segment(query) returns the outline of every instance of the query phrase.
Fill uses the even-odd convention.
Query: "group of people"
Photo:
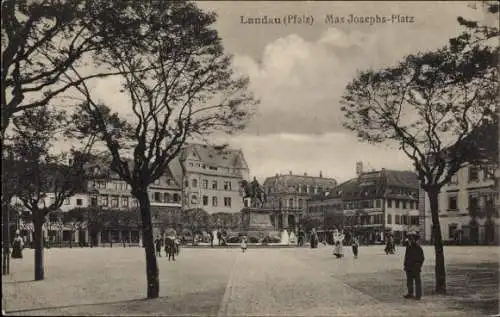
[[[164,247],[165,255],[165,256],[169,256],[168,257],[169,262],[171,260],[175,261],[175,256],[177,255],[178,256],[180,252],[180,240],[178,237],[174,236],[168,236],[164,238],[163,239],[161,235],[158,235],[157,240],[156,238],[154,242],[157,256],[159,257],[163,256],[161,255],[162,247]]]
[[[337,258],[341,258],[344,256],[343,247],[343,241],[341,240],[336,240],[333,253],[336,257]],[[358,258],[359,245],[359,241],[357,237],[352,237],[351,240],[351,245],[354,258]]]

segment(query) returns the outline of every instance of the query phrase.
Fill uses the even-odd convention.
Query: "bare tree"
[[[436,259],[436,293],[445,293],[446,289],[445,277],[444,254],[438,212],[438,195],[442,186],[450,181],[451,177],[469,161],[469,152],[479,150],[476,143],[468,142],[468,137],[484,125],[494,121],[497,108],[496,98],[498,86],[496,65],[498,61],[498,49],[485,46],[476,46],[468,50],[458,52],[447,47],[432,52],[420,53],[406,57],[399,65],[377,71],[372,70],[361,72],[347,87],[342,100],[345,117],[345,127],[358,133],[360,139],[369,142],[395,144],[410,158],[414,165],[423,190],[428,194],[432,218]]]
[[[127,51],[141,50],[142,40],[142,25],[151,21],[134,20],[128,13],[135,6],[133,2],[71,0],[67,1],[50,0],[46,1],[30,1],[6,0],[2,3],[2,21],[1,25],[2,39],[1,123],[2,135],[2,145],[8,127],[13,117],[24,110],[47,105],[55,98],[70,88],[79,85],[84,81],[92,78],[109,76],[118,74],[117,70],[106,69],[100,61],[108,56],[108,48],[126,47]],[[68,76],[70,68],[85,69],[85,75],[79,78]]]
[[[116,51],[110,64],[124,74],[123,88],[130,98],[130,107],[121,106],[130,110],[126,120],[93,100],[89,89],[84,83],[80,89],[86,100],[78,121],[89,123],[82,130],[96,130],[112,155],[111,169],[132,187],[131,193],[139,201],[147,268],[147,298],[157,298],[159,293],[158,267],[154,250],[150,201],[147,191],[148,186],[164,174],[170,161],[178,154],[188,137],[205,136],[214,131],[232,132],[243,127],[249,113],[248,105],[254,103],[254,99],[246,91],[248,79],[234,75],[230,57],[224,55],[222,43],[216,31],[209,27],[216,19],[215,14],[202,12],[192,3],[160,1],[141,5],[136,8],[136,17],[148,21],[156,21],[159,26],[155,29],[154,36],[149,37],[150,54],[132,54],[126,51]],[[129,164],[128,156],[133,156],[133,164]]]

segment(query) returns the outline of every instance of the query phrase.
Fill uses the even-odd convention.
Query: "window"
[[[102,188],[105,189],[106,187],[106,182],[102,181],[98,181],[98,188]]]
[[[164,202],[166,203],[170,203],[171,201],[171,195],[168,193],[164,193]]]
[[[450,182],[452,184],[458,184],[458,178],[457,174],[455,174],[451,177]]]
[[[161,193],[159,192],[154,192],[154,201],[157,202],[161,202]]]
[[[195,188],[198,186],[198,182],[197,179],[192,179],[192,187]]]
[[[179,194],[175,193],[174,195],[173,193],[173,200],[174,202],[178,202],[180,201],[180,197]]]
[[[389,199],[387,201],[387,206],[388,208],[392,208],[392,201],[393,200]]]
[[[98,201],[97,197],[91,197],[91,206],[97,206],[98,202]]]
[[[156,185],[160,185],[160,179],[158,179],[154,181],[155,186]]]
[[[231,198],[229,197],[225,197],[224,200],[224,206],[227,207],[231,207]]]
[[[456,234],[457,228],[458,227],[457,224],[451,224],[449,225],[448,238],[450,239],[454,239]]]
[[[290,198],[289,201],[288,207],[291,208],[293,208],[293,198]]]
[[[401,224],[400,217],[400,215],[395,215],[395,224]]]
[[[203,205],[206,206],[208,205],[209,197],[207,196],[203,196]]]
[[[400,208],[400,201],[399,200],[395,200],[395,208]]]
[[[448,196],[448,210],[457,210],[457,196],[453,195],[454,196]]]
[[[212,188],[213,190],[217,190],[218,185],[217,187],[217,181],[215,180],[213,181],[212,182]]]
[[[71,201],[70,203],[70,198],[66,198],[64,201],[65,206],[66,205],[70,205]]]
[[[414,202],[412,201],[409,202],[409,207],[410,209],[414,209]]]
[[[102,197],[101,195],[101,205],[104,206],[108,206],[108,197],[107,195],[103,195]]]
[[[198,199],[197,195],[192,195],[191,198],[191,203],[194,204],[198,204]]]
[[[203,189],[208,189],[208,180],[204,179],[202,182],[203,186]]]
[[[479,202],[478,197],[473,195],[469,195],[469,211],[473,211],[473,212],[477,211],[477,210],[479,206]]]
[[[128,207],[129,205],[129,198],[127,197],[122,197],[122,203],[121,201],[122,207]]]
[[[132,207],[138,207],[139,205],[137,200],[136,199],[132,199]]]
[[[381,206],[381,201],[379,199],[375,200],[375,202],[376,208],[380,208]]]
[[[111,207],[118,207],[119,201],[119,200],[118,196],[112,196],[111,201]]]
[[[407,209],[407,201],[403,200],[402,203],[402,207],[403,209]]]
[[[391,214],[387,214],[387,224],[392,224],[392,215]]]
[[[231,190],[231,182],[229,181],[224,181],[224,190],[232,191]]]
[[[470,167],[469,168],[469,182],[476,181],[480,180],[479,179],[479,171],[477,167],[472,166]]]
[[[213,196],[215,197],[212,197],[212,206],[216,207],[217,205],[217,197]]]
[[[83,204],[83,200],[81,199],[76,199],[76,205],[78,206],[82,206]]]
[[[302,199],[298,199],[298,206],[301,210],[303,207],[303,200]]]
[[[120,186],[119,182],[113,182],[113,188],[116,190],[120,189],[119,188],[119,184]]]

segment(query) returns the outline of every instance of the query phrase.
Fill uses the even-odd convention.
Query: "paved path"
[[[3,305],[10,313],[32,315],[100,315],[104,314],[123,315],[256,316],[484,316],[498,308],[498,250],[494,248],[446,248],[449,296],[432,296],[434,260],[433,248],[425,247],[426,263],[424,270],[424,296],[421,302],[401,298],[405,291],[404,274],[401,270],[403,255],[386,256],[380,247],[361,247],[359,259],[354,259],[347,247],[344,259],[334,259],[331,246],[317,249],[249,249],[245,254],[237,249],[184,249],[175,264],[159,257],[161,293],[158,299],[145,301],[144,250],[137,248],[77,249],[69,250],[53,249],[46,253],[46,281],[32,282],[32,255],[29,251],[13,268],[13,275],[3,278]]]

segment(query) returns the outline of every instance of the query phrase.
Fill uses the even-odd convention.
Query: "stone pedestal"
[[[244,208],[241,212],[242,222],[242,232],[248,235],[257,236],[262,237],[270,235],[275,235],[279,236],[279,232],[276,231],[272,224],[271,220],[271,216],[273,213],[273,209],[253,208]]]

